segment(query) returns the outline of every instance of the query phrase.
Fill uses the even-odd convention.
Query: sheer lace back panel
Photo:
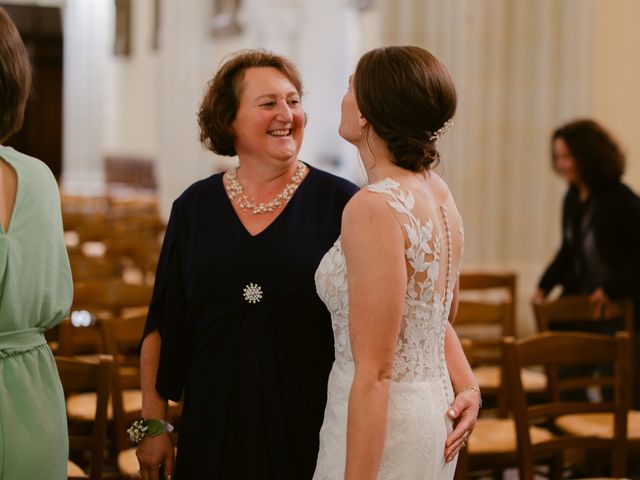
[[[393,379],[398,382],[406,381],[413,382],[439,378],[443,381],[449,382],[444,355],[444,331],[450,309],[454,283],[458,276],[463,244],[462,221],[452,197],[443,181],[434,175],[425,181],[424,190],[412,190],[389,178],[366,187],[369,191],[387,195],[389,207],[393,209],[405,237],[405,254],[407,265],[407,289],[400,334],[398,340],[394,362]],[[336,362],[349,363],[353,361],[348,330],[348,317],[346,269],[339,239],[323,260],[316,275],[318,291],[332,313],[336,350]]]
[[[434,174],[419,185],[405,186],[390,178],[367,187],[371,195],[385,195],[386,202],[380,208],[391,208],[395,217],[387,228],[401,228],[404,234],[407,271],[407,288],[389,392],[385,445],[377,480],[451,480],[455,474],[455,462],[444,463],[444,448],[447,436],[453,427],[445,412],[453,400],[453,392],[444,356],[444,334],[450,308],[454,282],[458,275],[463,240],[462,223],[454,202],[444,182]],[[355,370],[350,344],[348,317],[348,288],[346,263],[339,239],[323,258],[316,272],[317,291],[331,313],[335,344],[335,361],[329,377],[327,402],[320,438],[320,447],[314,480],[332,480],[343,478],[345,469],[349,396]]]

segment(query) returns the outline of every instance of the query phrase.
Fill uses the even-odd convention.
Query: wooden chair
[[[140,272],[142,279],[145,280],[150,276],[154,275],[159,257],[161,248],[161,241],[157,235],[128,234],[120,236],[109,241],[106,245],[106,256],[114,259],[127,268],[132,268]]]
[[[91,255],[100,254],[111,245],[121,244],[123,238],[133,239],[144,245],[148,245],[154,243],[159,244],[162,233],[166,227],[165,223],[156,215],[133,215],[109,214],[107,215],[88,217],[86,221],[74,227],[73,231],[77,237],[78,248]]]
[[[73,229],[77,233],[80,244],[87,242],[103,242],[112,238],[120,234],[121,233],[111,221],[105,216],[96,216],[90,219]]]
[[[88,218],[91,218],[91,214],[89,214],[79,211],[74,210],[70,211],[63,209],[62,216],[63,223],[63,227],[65,232],[70,231],[75,231],[79,227],[86,223]]]
[[[58,334],[58,347],[57,352],[62,355],[73,355],[97,353],[101,351],[103,343],[101,333],[95,325],[95,320],[105,318],[119,318],[147,312],[153,289],[152,285],[136,285],[109,279],[93,279],[74,283],[74,297],[71,309],[71,316],[59,325]],[[92,323],[87,326],[76,326],[70,320],[83,311],[92,318]]]
[[[109,353],[113,360],[114,367],[109,378],[111,394],[106,413],[108,448],[111,457],[115,460],[121,451],[131,446],[126,431],[130,423],[141,416],[142,402],[139,375],[139,358],[136,352],[136,348],[141,336],[146,316],[142,315],[124,320],[114,318],[98,320],[96,327],[100,333],[103,346],[101,350]],[[89,391],[70,395],[67,399],[67,409],[69,421],[77,425],[87,425],[93,421],[93,413],[97,399],[95,393]],[[122,346],[117,343],[121,340],[120,332],[123,328],[126,332],[126,340]],[[111,324],[121,324],[113,328],[110,328]]]
[[[141,417],[142,405],[142,396],[140,388],[140,378],[139,357],[137,350],[143,332],[146,319],[146,315],[141,315],[130,318],[105,320],[99,321],[104,343],[104,350],[113,356],[116,368],[112,386],[113,396],[112,402],[113,408],[113,425],[116,450],[120,452],[131,446],[126,430],[131,423]]]
[[[103,351],[111,355],[114,359],[114,368],[111,387],[112,397],[109,403],[108,418],[113,446],[116,452],[121,452],[131,446],[126,430],[130,424],[141,416],[142,404],[142,397],[140,389],[140,362],[137,350],[143,331],[147,315],[139,315],[122,319],[104,319],[98,321],[98,327],[101,332],[103,344]],[[91,415],[96,399],[92,393],[85,393],[68,397],[67,404],[70,418],[78,422],[84,422],[91,421]],[[170,401],[169,412],[169,420],[175,422],[180,416],[180,405]]]
[[[125,320],[114,318],[99,320],[94,328],[100,333],[101,351],[109,354],[113,357],[114,368],[110,378],[112,395],[108,403],[107,418],[110,432],[111,444],[117,452],[129,446],[126,431],[128,424],[128,412],[134,420],[140,417],[142,403],[139,379],[139,360],[135,350],[141,337],[146,316],[142,315]],[[91,422],[97,396],[92,392],[84,392],[67,397],[67,409],[69,419],[80,424]],[[119,338],[115,338],[114,330],[119,331],[125,327],[128,336],[123,346],[118,345]],[[115,326],[111,329],[111,324],[123,324]],[[81,358],[91,358],[91,356],[84,356]]]
[[[517,466],[517,444],[516,427],[513,418],[501,418],[481,417],[477,421],[474,431],[469,437],[461,462],[459,460],[459,470],[456,474],[456,479],[463,479],[468,478],[469,472],[483,472],[483,478],[485,473],[497,478],[502,478],[504,470]],[[531,427],[530,435],[534,443],[540,442],[550,438],[552,434],[548,430],[535,426]]]
[[[552,301],[540,304],[533,304],[533,307],[538,329],[540,332],[548,330],[552,322],[562,321],[565,322],[599,321],[608,321],[600,318],[594,319],[594,308],[587,296],[565,296]],[[634,324],[633,302],[627,299],[613,304],[612,309],[612,317],[621,319],[621,330],[628,331],[633,342]]]
[[[142,406],[142,397],[140,389],[140,377],[139,358],[137,350],[144,327],[147,315],[115,320],[104,320],[100,322],[106,351],[114,356],[117,375],[114,375],[112,388],[113,392],[113,417],[114,439],[117,452],[117,463],[120,475],[127,478],[137,475],[137,461],[130,461],[135,457],[135,453],[126,431],[129,425],[141,416]],[[169,401],[168,419],[174,425],[178,423],[181,412],[181,404]]]
[[[497,408],[497,417],[505,417],[508,409],[508,393],[502,380],[503,376],[500,344],[503,337],[515,335],[516,297],[516,275],[512,273],[462,273],[459,280],[460,294],[458,310],[454,325],[465,347],[465,352],[473,368],[486,404]],[[544,373],[525,369],[523,376],[525,387],[531,394],[538,394],[544,390],[546,383]]]
[[[611,319],[597,318],[594,314],[594,307],[589,301],[588,296],[565,296],[552,301],[540,304],[532,304],[538,329],[541,333],[550,329],[554,322],[560,322],[572,331],[579,330],[580,326],[592,324],[596,327],[599,323],[608,330],[612,331],[616,328],[629,333],[631,343],[630,347],[633,359],[635,340],[633,302],[627,299],[614,303],[611,307]],[[632,362],[630,366],[632,379],[635,379],[635,367]],[[630,405],[633,405],[633,388],[628,392],[631,396]],[[572,328],[570,324],[575,324],[577,328]],[[554,330],[559,329],[556,323]]]
[[[104,217],[109,209],[109,199],[105,196],[74,196],[62,194],[61,199],[62,215],[64,230],[67,231],[74,230],[78,227]]]
[[[500,341],[505,336],[514,335],[515,326],[516,275],[511,273],[500,274],[496,273],[467,273],[460,274],[459,284],[460,292],[458,310],[454,325],[461,339],[467,339],[465,352],[473,368],[486,404],[497,408],[499,416],[504,417],[507,411],[506,396],[501,386],[502,382]]]
[[[121,216],[125,215],[134,216],[159,217],[159,208],[157,195],[149,192],[143,193],[138,192],[132,195],[130,190],[123,194],[121,189],[112,189],[109,199],[109,208],[110,214]]]
[[[495,476],[501,476],[503,470],[516,465],[516,443],[515,425],[512,419],[508,418],[508,390],[504,377],[501,345],[502,337],[515,334],[516,275],[512,273],[462,273],[459,280],[460,294],[458,310],[454,325],[476,376],[486,404],[496,409],[483,408],[473,433],[469,439],[467,447],[460,459],[457,478],[465,478],[468,471],[490,471]],[[538,394],[543,391],[546,381],[543,372],[527,371],[523,372],[523,378],[530,392]],[[546,438],[548,431],[534,427],[531,434],[536,438]]]
[[[137,352],[146,320],[146,315],[140,315],[124,319],[101,320],[100,325],[104,342],[104,350],[114,356],[117,373],[114,377],[113,390],[113,417],[114,437],[117,451],[120,452],[130,447],[131,443],[126,431],[130,424],[142,415],[142,394],[140,390],[140,358]]]
[[[456,478],[466,478],[469,471],[477,472],[482,471],[501,478],[503,469],[516,466],[516,433],[514,419],[507,418],[508,410],[508,392],[502,368],[502,356],[501,343],[504,335],[514,335],[515,327],[516,275],[511,273],[461,273],[459,282],[460,294],[458,310],[454,325],[479,383],[485,403],[496,408],[483,408],[479,419],[465,449],[459,459]],[[537,372],[526,372],[525,377],[530,389],[538,391],[545,386],[544,375]],[[550,434],[545,430],[533,426],[532,435],[536,438],[545,438]]]
[[[110,258],[90,257],[80,254],[70,254],[69,258],[74,282],[101,279],[108,279],[121,282],[123,274],[123,267],[117,262]]]
[[[629,383],[630,345],[628,333],[619,333],[614,337],[584,333],[544,332],[518,341],[512,337],[506,338],[503,343],[505,368],[511,392],[511,403],[514,415],[518,444],[518,463],[521,480],[534,480],[534,467],[541,459],[551,465],[550,471],[552,478],[561,478],[562,454],[568,450],[580,449],[586,451],[597,449],[608,451],[611,456],[611,467],[613,475],[617,478],[624,476],[627,456],[627,416],[629,405],[628,387]],[[554,430],[557,418],[570,414],[582,414],[607,413],[615,419],[614,434],[609,437],[594,435],[585,436],[569,435],[556,431],[553,436],[541,440],[532,438],[530,431],[531,426],[544,424]],[[521,369],[530,366],[542,366],[548,371],[549,401],[539,404],[529,405],[521,379]],[[594,364],[594,362],[612,364],[615,373],[610,377],[574,378],[560,381],[554,373],[558,366]],[[561,391],[593,385],[603,385],[614,386],[614,401],[561,401]]]
[[[533,306],[538,328],[542,331],[548,330],[552,322],[563,321],[568,325],[572,322],[604,322],[608,320],[600,319],[594,320],[594,309],[586,296],[567,296],[540,305],[534,304]],[[612,415],[605,413],[581,414],[577,413],[564,416],[558,420],[558,427],[562,430],[573,435],[580,435],[584,436],[597,435],[612,437],[614,429]],[[624,300],[614,304],[611,311],[613,318],[619,319],[619,327],[630,336],[630,344],[631,358],[635,358],[634,352],[635,338],[633,302],[630,300]],[[627,438],[630,451],[635,452],[640,452],[640,410],[629,410],[627,425]],[[635,373],[637,366],[630,362],[629,373],[631,379],[636,379]],[[631,406],[633,403],[633,390],[631,387],[628,392]]]
[[[124,317],[127,309],[147,309],[151,299],[153,287],[148,285],[129,284],[121,281],[103,280],[88,280],[81,282],[77,282],[74,286],[74,296],[72,310],[87,310],[95,314],[98,318],[119,317]]]
[[[71,454],[78,453],[83,458],[89,453],[89,467],[87,472],[70,460],[68,464],[68,476],[69,480],[84,479],[102,479],[106,440],[107,418],[107,406],[109,397],[112,374],[113,361],[112,357],[103,355],[92,361],[86,361],[70,358],[56,357],[56,363],[65,394],[70,396],[73,392],[89,390],[95,392],[96,401],[94,405],[93,418],[91,433],[86,435],[76,433],[73,428],[69,428],[69,445]]]
[[[163,233],[166,228],[166,224],[157,213],[149,213],[130,211],[112,211],[110,214],[111,221],[116,224],[120,230],[130,235],[149,236],[157,238]]]

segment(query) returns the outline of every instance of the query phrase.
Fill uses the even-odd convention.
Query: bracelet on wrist
[[[481,392],[479,387],[475,385],[468,385],[464,387],[457,393],[461,393],[465,391],[472,391],[477,393],[479,398],[479,407],[482,408],[483,404]]]
[[[156,419],[150,419],[140,418],[132,423],[132,425],[127,429],[127,433],[132,442],[138,443],[148,436],[152,437],[155,436],[173,431],[174,427],[167,421]]]

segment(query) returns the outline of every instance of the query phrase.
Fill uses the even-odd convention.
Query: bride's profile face
[[[340,136],[351,143],[356,143],[361,136],[361,129],[359,125],[360,111],[359,111],[353,90],[353,78],[352,74],[349,78],[348,88],[343,98],[341,106],[341,120],[339,128],[339,132]]]

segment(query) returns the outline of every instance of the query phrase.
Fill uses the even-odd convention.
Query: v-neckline
[[[231,200],[227,194],[224,186],[223,173],[218,176],[219,186],[230,214],[240,226],[247,236],[253,239],[256,239],[264,235],[269,230],[286,214],[289,209],[289,207],[296,199],[300,190],[304,188],[309,178],[314,172],[314,168],[305,163],[308,170],[307,174],[302,181],[292,196],[276,217],[260,231],[254,234],[251,233],[235,210]]]
[[[19,171],[12,161],[2,154],[4,151],[13,150],[12,147],[2,146],[0,148],[0,161],[4,161],[15,172],[16,178],[16,190],[12,209],[8,220],[7,229],[0,221],[0,235],[5,236],[9,236],[10,232],[12,232],[16,214],[16,211],[18,207],[21,190],[21,184]]]

